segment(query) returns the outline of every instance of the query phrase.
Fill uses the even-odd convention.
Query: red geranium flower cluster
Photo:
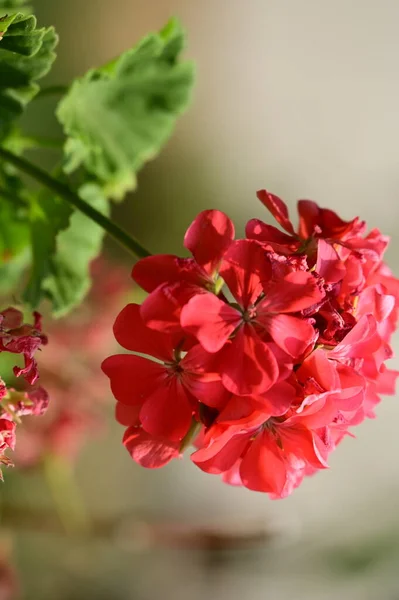
[[[124,308],[115,322],[114,333],[120,345],[136,354],[121,354],[107,358],[102,364],[117,402],[117,420],[128,427],[123,442],[134,459],[144,467],[160,467],[178,455],[197,431],[192,461],[205,472],[222,475],[224,481],[280,497],[288,496],[306,475],[327,467],[327,457],[353,426],[372,416],[381,394],[393,394],[397,372],[386,367],[385,361],[393,355],[389,344],[398,316],[399,282],[381,260],[389,239],[375,229],[366,234],[366,224],[357,218],[346,223],[333,212],[306,200],[298,201],[299,227],[296,233],[282,200],[262,189],[257,195],[285,231],[257,220],[247,222],[246,239],[234,240],[234,227],[228,216],[214,209],[199,214],[186,233],[185,246],[192,254],[192,259],[163,254],[142,259],[133,268],[132,278],[150,294],[141,306],[131,304]]]
[[[39,376],[37,365],[34,355],[41,345],[47,344],[47,339],[41,330],[41,317],[38,313],[34,313],[34,325],[23,323],[23,314],[15,308],[8,308],[0,313],[0,353],[9,353],[23,356],[24,366],[14,366],[13,371],[14,376],[18,377],[22,376],[26,383],[27,391],[21,392],[7,386],[5,382],[0,377],[0,464],[10,466],[12,463],[5,453],[10,447],[13,451],[15,447],[15,428],[22,415],[40,415],[46,410],[48,403],[48,396],[45,390],[37,384]],[[0,480],[2,475],[0,469]]]

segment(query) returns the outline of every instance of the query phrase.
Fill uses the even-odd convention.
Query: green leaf
[[[0,13],[10,10],[28,10],[25,6],[27,2],[27,0],[0,0]]]
[[[59,234],[57,238],[57,250],[51,261],[50,273],[43,282],[43,288],[51,299],[53,303],[53,314],[57,317],[63,316],[83,300],[91,285],[89,270],[91,261],[99,255],[104,237],[104,230],[83,214],[77,211],[70,217],[70,226]],[[98,185],[87,183],[79,191],[80,196],[98,210],[107,215],[109,214],[109,207],[108,202]]]
[[[26,217],[26,211],[23,209],[19,210],[13,205],[11,201],[2,198],[0,189],[0,221],[1,225],[0,230],[0,262],[7,262],[12,258],[22,252],[27,246],[29,239],[29,229]]]
[[[100,69],[90,71],[82,78],[76,81],[58,107],[57,115],[68,137],[65,147],[65,172],[70,173],[82,165],[102,183],[106,195],[120,200],[128,190],[134,189],[136,182],[136,174],[146,161],[154,158],[171,135],[178,116],[187,108],[194,79],[193,65],[188,62],[179,62],[179,56],[184,44],[184,34],[179,24],[173,19],[160,33],[147,36],[140,43]]]
[[[24,294],[24,299],[32,308],[36,308],[42,299],[47,298],[52,302],[54,315],[58,317],[65,314],[82,301],[90,286],[89,267],[90,263],[100,252],[104,231],[87,217],[78,211],[73,213],[68,204],[47,192],[43,192],[32,215],[31,235],[33,264],[29,282]],[[81,197],[103,213],[108,214],[108,203],[100,188],[93,183],[87,183],[78,191]]]
[[[32,308],[37,308],[41,301],[46,295],[43,287],[43,283],[51,269],[51,262],[56,250],[56,238],[59,232],[68,227],[72,210],[68,204],[63,200],[53,196],[51,192],[45,190],[39,194],[36,202],[32,206],[30,218],[30,229],[32,260],[32,265],[29,280],[23,296],[24,301],[28,303]]]
[[[12,121],[20,116],[28,102],[40,91],[37,81],[47,74],[56,56],[54,50],[58,42],[58,38],[53,27],[37,29],[36,16],[17,13],[0,18],[0,30],[3,36],[0,42],[0,136],[2,137],[9,131]]]

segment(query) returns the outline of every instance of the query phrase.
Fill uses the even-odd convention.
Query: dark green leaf
[[[36,18],[32,15],[25,15],[19,13],[3,17],[0,21],[0,31],[4,32],[0,43],[0,136],[4,136],[8,131],[13,120],[21,114],[25,106],[37,93],[39,89],[37,81],[46,75],[55,59],[54,50],[58,40],[53,27],[37,29],[36,24]]]
[[[147,36],[138,46],[126,52],[118,58],[100,69],[91,71],[73,84],[68,94],[60,103],[57,114],[68,138],[65,148],[65,171],[70,173],[82,165],[103,184],[106,195],[118,199],[122,198],[127,191],[134,188],[136,183],[136,174],[145,162],[156,156],[173,131],[177,118],[187,107],[194,79],[193,64],[178,61],[184,42],[184,35],[177,21],[171,21],[160,33]]]

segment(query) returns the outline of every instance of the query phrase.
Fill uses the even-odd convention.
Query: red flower
[[[181,329],[179,321],[181,306],[193,296],[206,290],[216,291],[218,284],[218,269],[224,255],[234,238],[234,227],[230,219],[222,212],[215,210],[208,210],[199,214],[187,231],[184,240],[185,247],[190,250],[194,258],[182,258],[172,255],[163,255],[151,256],[140,260],[133,268],[132,277],[143,289],[151,293],[142,305],[141,313],[144,320],[149,326],[162,331],[172,332]]]
[[[301,480],[307,469],[319,469],[327,467],[328,443],[314,430],[301,423],[301,417],[294,416],[288,419],[270,418],[258,424],[259,419],[249,418],[246,427],[239,430],[234,426],[223,428],[216,426],[207,432],[202,448],[196,451],[192,456],[192,461],[204,471],[215,474],[226,474],[230,478],[230,472],[234,470],[235,484],[238,476],[242,485],[252,490],[266,492],[280,498],[288,495]]]
[[[105,360],[103,368],[110,378],[117,405],[117,419],[128,428],[123,441],[134,460],[146,467],[160,467],[179,455],[195,433],[195,425],[203,425],[194,442],[197,449],[191,458],[205,472],[221,475],[225,482],[270,494],[274,498],[286,497],[305,477],[327,467],[328,456],[352,429],[366,418],[372,418],[381,394],[393,394],[398,373],[385,366],[393,354],[390,343],[399,315],[399,282],[381,260],[389,240],[376,229],[365,235],[365,224],[357,218],[346,222],[329,209],[320,209],[313,201],[298,201],[299,227],[296,233],[283,201],[264,190],[257,195],[285,231],[252,219],[246,226],[247,239],[233,241],[233,227],[226,216],[213,210],[200,214],[188,231],[184,242],[195,258],[183,259],[166,255],[141,260],[133,271],[134,277],[150,294],[141,307],[129,304],[117,319],[114,332],[123,347],[146,356],[118,355]]]
[[[252,394],[265,392],[277,381],[279,374],[277,362],[268,342],[273,341],[288,355],[297,358],[314,344],[316,337],[314,329],[310,321],[289,313],[297,313],[318,303],[324,296],[312,274],[301,271],[293,271],[277,281],[273,281],[271,263],[261,247],[254,241],[242,240],[234,243],[226,254],[221,270],[221,274],[238,304],[237,308],[209,293],[195,296],[184,306],[181,317],[181,323],[186,332],[194,334],[207,352],[217,352],[224,348],[219,359],[219,367],[224,385],[232,392],[238,394]],[[232,340],[227,344],[232,335]]]
[[[198,399],[226,395],[219,374],[209,370],[212,357],[197,345],[184,352],[186,341],[182,333],[173,335],[161,333],[147,328],[141,318],[139,305],[130,304],[122,310],[115,323],[114,331],[117,341],[127,349],[147,356],[121,354],[110,357],[103,362],[102,369],[110,379],[112,390],[117,402],[129,408],[117,411],[124,425],[141,426],[146,433],[168,443],[181,441],[189,431],[193,418],[198,413]],[[129,410],[136,405],[140,410]],[[140,434],[140,444],[143,439],[144,434]]]

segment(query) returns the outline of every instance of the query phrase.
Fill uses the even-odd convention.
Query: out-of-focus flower
[[[109,393],[101,375],[100,362],[101,358],[114,343],[110,327],[115,310],[127,290],[128,282],[128,274],[123,268],[115,266],[103,258],[93,262],[92,269],[93,286],[87,298],[82,305],[66,318],[55,321],[48,320],[47,330],[51,341],[47,352],[42,353],[40,363],[41,377],[51,398],[51,402],[48,411],[39,419],[26,418],[20,432],[15,453],[15,461],[18,467],[33,467],[51,452],[70,460],[75,460],[86,439],[100,432],[104,426],[106,406]]]
[[[9,449],[14,450],[16,442],[16,426],[20,421],[20,416],[43,414],[47,407],[48,401],[47,392],[37,384],[39,376],[37,365],[34,354],[42,345],[47,344],[47,337],[41,332],[41,317],[38,313],[34,313],[34,324],[30,325],[23,322],[23,314],[15,308],[8,308],[0,312],[0,353],[9,353],[23,356],[24,367],[14,366],[13,372],[16,377],[22,377],[25,382],[26,392],[17,392],[13,389],[8,387],[0,377],[0,464],[7,466],[12,465],[12,460],[4,453]],[[2,474],[0,469],[0,477],[2,480]]]
[[[366,233],[366,224],[357,218],[346,222],[332,211],[305,200],[298,202],[299,227],[296,233],[282,200],[263,189],[257,195],[286,232],[257,220],[248,221],[245,239],[233,241],[230,219],[213,210],[199,214],[185,236],[185,244],[193,253],[195,259],[152,257],[137,262],[132,277],[150,293],[141,307],[130,305],[119,314],[114,327],[115,337],[126,349],[149,356],[112,355],[102,363],[118,403],[117,419],[128,428],[123,441],[134,460],[146,467],[159,467],[178,456],[198,429],[192,461],[205,472],[221,475],[224,481],[281,498],[289,495],[305,476],[327,467],[328,456],[355,425],[372,416],[382,394],[393,394],[398,373],[388,368],[386,362],[392,355],[390,340],[398,318],[399,283],[382,260],[389,239],[377,230]],[[205,263],[212,266],[199,281],[198,273]],[[178,261],[189,261],[190,268],[181,268]],[[195,231],[195,244],[188,243]]]
[[[18,578],[11,560],[10,555],[12,554],[10,541],[6,538],[1,540],[0,545],[0,600],[14,600],[18,597],[20,592]]]

